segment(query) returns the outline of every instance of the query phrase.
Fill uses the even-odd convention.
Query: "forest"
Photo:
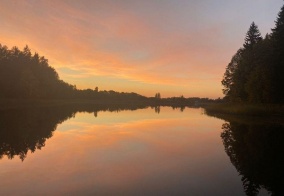
[[[225,101],[236,103],[275,103],[280,104],[284,103],[284,79],[283,75],[284,71],[284,5],[281,9],[275,22],[275,26],[270,34],[266,34],[264,38],[262,36],[257,25],[253,22],[250,26],[245,38],[245,41],[243,45],[232,58],[230,63],[227,66],[222,81],[224,97]]]
[[[69,84],[60,79],[58,74],[54,68],[50,66],[47,59],[37,53],[32,54],[28,46],[26,46],[21,50],[15,46],[10,49],[6,46],[0,44],[0,99],[34,100],[77,100],[92,101],[101,103],[124,102],[141,102],[150,105],[171,105],[169,106],[194,105],[206,102],[213,102],[214,100],[206,98],[200,98],[196,97],[186,98],[183,96],[166,98],[162,98],[160,93],[156,93],[153,97],[146,97],[133,92],[117,92],[112,90],[108,91],[105,90],[99,91],[97,87],[93,89],[79,89],[74,85]]]
[[[55,69],[48,65],[48,61],[45,57],[41,56],[37,53],[32,54],[28,46],[27,46],[22,50],[15,46],[10,49],[6,46],[0,45],[0,98],[13,99],[85,99],[124,99],[142,100],[146,97],[133,93],[120,93],[113,91],[98,91],[98,88],[81,90],[76,88],[76,86],[67,83],[60,79],[58,74]]]

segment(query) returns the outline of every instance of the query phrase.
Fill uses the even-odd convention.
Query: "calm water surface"
[[[105,111],[91,112],[66,111],[53,109],[47,109],[24,111],[12,110],[1,113],[0,151],[2,158],[0,162],[0,195],[246,195],[242,177],[247,175],[246,170],[250,171],[244,159],[244,165],[238,158],[238,152],[244,150],[240,148],[233,133],[236,126],[223,120],[205,115],[202,109],[188,108],[182,111],[168,107],[162,107],[156,110],[152,108],[114,112]],[[259,195],[267,195],[267,191],[261,187]],[[250,175],[248,179],[254,179]],[[242,127],[243,131],[247,127]]]

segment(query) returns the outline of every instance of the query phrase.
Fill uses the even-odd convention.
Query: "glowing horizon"
[[[82,1],[67,0],[63,1],[32,1],[28,0],[14,1],[2,0],[0,4],[0,31],[1,43],[9,47],[16,46],[22,48],[27,44],[33,52],[37,52],[49,60],[49,65],[55,68],[61,79],[82,89],[99,87],[99,90],[113,90],[122,92],[134,92],[147,96],[152,96],[159,91],[163,97],[177,96],[218,98],[223,96],[222,91],[221,80],[226,66],[237,49],[241,47],[247,30],[253,20],[258,26],[263,36],[274,27],[274,22],[280,9],[283,4],[282,0],[269,1],[265,0],[247,2],[245,0],[230,2],[223,0],[216,2],[209,1],[183,0],[173,1],[167,0],[160,2],[128,0]]]

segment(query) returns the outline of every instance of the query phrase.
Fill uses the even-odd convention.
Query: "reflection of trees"
[[[185,108],[185,106],[181,106],[180,109],[181,112],[183,112]]]
[[[101,104],[79,103],[74,103],[70,104],[64,104],[60,106],[53,106],[51,107],[43,106],[39,104],[33,107],[24,107],[20,109],[4,109],[0,110],[0,160],[4,155],[11,159],[18,155],[22,161],[26,158],[28,151],[35,152],[35,150],[40,149],[45,146],[45,141],[52,136],[53,131],[55,130],[58,124],[74,116],[78,112],[85,112],[92,113],[96,118],[99,111],[119,112],[125,110],[134,110],[147,108],[149,105],[143,103],[139,104],[135,104],[129,103],[125,104]],[[160,106],[155,106],[155,112],[160,113]]]
[[[52,136],[52,132],[56,129],[57,124],[62,122],[72,116],[72,112],[53,108],[28,108],[30,109],[9,110],[5,110],[0,113],[0,159],[5,155],[11,159],[15,156],[19,156],[21,160],[24,160],[29,150],[33,152],[37,149],[41,149],[45,145],[45,141]]]
[[[35,150],[40,149],[45,146],[45,141],[52,136],[53,131],[56,129],[57,125],[70,118],[74,116],[76,112],[84,112],[93,113],[96,117],[99,111],[103,111],[118,112],[124,110],[135,110],[144,108],[149,107],[145,105],[119,104],[98,105],[90,104],[74,104],[62,106],[46,107],[39,105],[34,107],[30,107],[18,109],[12,109],[0,110],[0,160],[4,155],[11,159],[18,155],[22,161],[26,158],[28,151],[35,152]]]
[[[226,123],[222,126],[223,131],[221,135],[225,149],[232,163],[242,177],[243,186],[247,195],[257,195],[261,187],[265,188],[273,195],[282,195],[284,188],[284,126],[275,124],[245,124],[237,122],[232,122]]]
[[[160,111],[160,106],[155,106],[155,113],[158,113],[159,115]]]

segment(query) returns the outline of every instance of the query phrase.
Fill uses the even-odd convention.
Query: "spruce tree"
[[[252,23],[248,31],[245,38],[245,44],[244,42],[243,47],[246,49],[251,48],[257,43],[262,40],[262,37],[259,30],[257,25],[253,22]]]
[[[239,49],[237,53],[236,53],[227,67],[223,77],[222,84],[224,87],[223,92],[225,95],[225,97],[232,101],[244,102],[248,100],[249,95],[246,89],[246,84],[249,79],[251,73],[255,66],[255,58],[254,49],[255,45],[256,45],[262,41],[262,37],[256,24],[253,22],[250,26],[246,34],[245,41],[243,45],[243,48]]]
[[[262,37],[259,30],[257,25],[253,22],[252,22],[246,34],[245,41],[243,45],[244,48],[242,53],[242,57],[239,64],[238,69],[238,78],[236,81],[237,86],[238,90],[238,95],[239,99],[243,102],[245,102],[249,100],[249,93],[246,88],[246,86],[251,76],[252,71],[257,67],[256,60],[255,48],[257,44],[258,44],[262,41]]]

